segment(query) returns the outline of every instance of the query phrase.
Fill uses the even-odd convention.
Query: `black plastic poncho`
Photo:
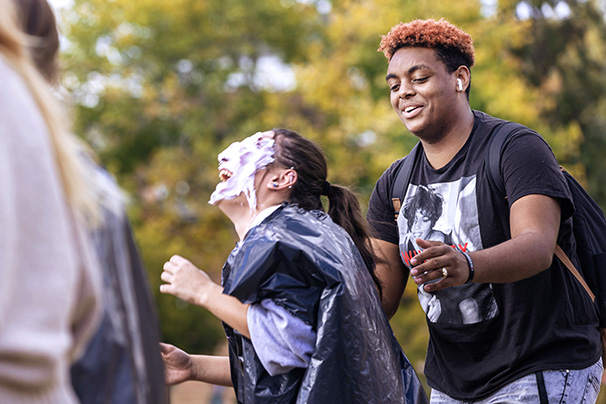
[[[115,212],[104,208],[104,224],[90,235],[98,256],[104,282],[103,311],[99,326],[82,356],[71,368],[72,385],[81,404],[165,404],[169,402],[168,390],[164,380],[164,367],[159,349],[160,331],[155,305],[148,282],[146,272],[138,252],[128,220],[123,209]],[[99,175],[108,175],[101,170]]]
[[[426,403],[427,399],[417,375],[398,344],[382,309],[377,291],[360,255],[350,238],[342,228],[333,223],[326,213],[319,211],[305,211],[294,205],[285,204],[250,231],[243,242],[233,250],[223,269],[224,293],[234,296],[244,303],[253,303],[269,298],[295,316],[312,325],[317,333],[315,349],[307,369],[296,368],[285,374],[270,376],[264,368],[256,354],[251,341],[225,324],[225,329],[229,343],[231,372],[237,398],[240,403],[364,403]]]

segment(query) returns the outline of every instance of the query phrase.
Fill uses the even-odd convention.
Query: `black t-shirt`
[[[419,300],[426,313],[430,336],[425,371],[430,386],[460,400],[478,399],[489,395],[506,384],[535,371],[561,368],[580,369],[595,363],[602,354],[596,309],[583,289],[556,257],[550,268],[530,278],[516,282],[500,284],[467,284],[428,294],[419,287]],[[507,194],[506,200],[492,188],[487,178],[486,150],[493,128],[502,121],[474,110],[475,123],[468,141],[447,165],[437,170],[432,168],[423,154],[413,171],[410,184],[396,225],[391,197],[394,176],[405,158],[395,162],[378,180],[369,203],[368,220],[377,238],[399,245],[402,260],[409,268],[409,259],[419,251],[413,240],[417,237],[442,241],[466,251],[475,251],[491,247],[510,239],[509,208],[519,198],[532,194],[547,195],[559,201],[563,213],[558,242],[575,263],[570,217],[574,209],[568,187],[551,150],[542,138],[530,130],[517,132],[508,139],[503,149],[501,171]]]

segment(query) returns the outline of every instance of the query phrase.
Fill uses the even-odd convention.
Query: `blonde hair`
[[[28,36],[20,30],[13,0],[0,0],[0,54],[5,60],[23,80],[27,88],[31,94],[45,122],[47,127],[60,177],[68,202],[78,217],[91,227],[101,222],[101,213],[98,196],[100,192],[94,166],[86,160],[83,146],[79,140],[69,131],[65,112],[54,94],[50,85],[36,68],[28,52]]]

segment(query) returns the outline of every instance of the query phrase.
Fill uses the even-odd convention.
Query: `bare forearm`
[[[192,364],[192,380],[200,381],[212,384],[227,386],[232,386],[232,383],[230,375],[229,358],[225,356],[192,355],[191,354]]]
[[[382,306],[388,318],[393,317],[398,309],[401,298],[408,279],[408,272],[401,262],[399,255],[399,246],[382,240],[371,239],[373,249],[378,258],[376,269],[376,274],[382,285]]]
[[[246,319],[248,307],[233,297],[222,293],[222,287],[212,281],[208,275],[199,269],[188,260],[178,255],[173,255],[170,260],[164,263],[161,278],[166,284],[160,285],[160,292],[170,294],[196,305],[202,306],[243,335],[250,338]]]
[[[205,295],[200,297],[200,305],[208,310],[215,316],[236,330],[244,336],[250,339],[250,334],[247,322],[247,313],[249,305],[241,303],[237,298],[224,294],[221,286],[214,284]]]
[[[473,261],[475,269],[474,283],[507,283],[517,281],[531,277],[549,268],[553,258],[555,243],[545,239],[541,234],[526,233],[496,246],[469,254]]]
[[[510,219],[511,239],[489,248],[468,253],[475,268],[473,282],[482,283],[507,283],[529,278],[547,269],[552,263],[560,221],[560,210],[558,202],[550,197],[539,195],[528,195],[514,202],[510,211]],[[424,250],[411,259],[412,268],[411,273],[417,285],[424,284],[425,291],[432,292],[449,287],[463,284],[469,279],[470,273],[467,260],[463,255],[443,243],[417,239],[417,243]],[[442,268],[446,268],[447,275],[444,279]],[[439,282],[427,283],[434,280],[439,280]]]
[[[510,224],[512,238],[496,246],[470,254],[476,268],[474,282],[493,283],[499,283],[514,282],[531,277],[549,268],[553,259],[560,222],[560,207],[556,200],[545,196],[537,195],[529,195],[514,202],[511,209]]]

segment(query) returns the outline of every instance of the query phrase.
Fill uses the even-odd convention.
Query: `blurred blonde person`
[[[71,366],[71,382],[74,391],[81,404],[98,403],[101,399],[104,404],[164,404],[168,402],[168,390],[164,382],[164,369],[158,346],[160,332],[156,310],[143,263],[138,251],[127,217],[121,190],[110,174],[91,160],[89,166],[94,167],[97,177],[95,182],[102,184],[96,188],[104,222],[90,233],[100,263],[103,282],[103,307],[100,324],[80,359]],[[54,13],[46,0],[13,0],[19,15],[22,29],[30,36],[29,41],[30,56],[38,70],[51,85],[56,83],[60,74],[59,63],[59,38]]]
[[[100,280],[98,268],[86,235],[101,219],[97,196],[100,188],[92,167],[84,161],[79,142],[67,132],[63,113],[46,81],[37,71],[27,54],[28,38],[19,30],[12,0],[0,0],[0,75],[2,82],[0,89],[0,226],[0,376],[0,403],[77,403],[69,378],[69,366],[82,350],[96,326],[99,312]]]

